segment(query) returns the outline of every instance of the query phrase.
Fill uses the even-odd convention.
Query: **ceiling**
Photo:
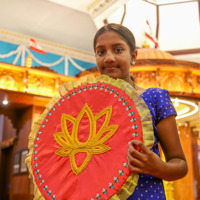
[[[142,17],[151,5],[161,5],[169,3],[184,2],[193,2],[195,1],[183,0],[115,0],[27,0],[0,0],[0,29],[32,37],[36,39],[39,39],[63,45],[71,48],[78,49],[89,52],[93,52],[92,44],[94,35],[99,27],[103,25],[103,19],[110,19],[107,21],[119,23],[119,19],[114,19],[110,14],[115,12],[119,8],[126,4],[126,19],[124,25],[129,26],[128,21],[129,14],[128,11],[128,7],[133,6],[135,10],[134,14],[139,17],[133,23],[135,29],[141,25],[138,20]],[[181,35],[182,39],[174,37],[174,41],[170,43],[171,40],[169,31],[163,31],[164,33],[159,37],[160,47],[161,50],[174,52],[175,50],[183,52],[174,54],[179,59],[200,63],[200,41],[195,41],[198,36],[198,30],[200,36],[200,28],[196,31],[191,31]],[[170,25],[163,20],[163,24],[161,20],[159,26],[160,28],[167,27]],[[173,28],[173,33],[180,32],[180,26],[178,26]],[[147,10],[141,10],[140,4],[142,5],[147,4]],[[136,34],[136,40],[138,40],[140,45],[141,38],[140,37],[141,34]],[[124,11],[120,11],[120,20],[123,17]],[[182,27],[187,23],[185,19]],[[156,24],[152,24],[152,28],[154,28]],[[168,34],[169,40],[167,38],[165,34]],[[191,13],[186,13],[188,17]],[[151,16],[155,16],[154,12]],[[185,30],[188,28],[185,25]]]
[[[40,39],[67,46],[72,48],[79,49],[86,51],[92,51],[92,39],[97,29],[94,22],[88,13],[73,9],[70,7],[63,6],[52,2],[47,0],[0,0],[0,28],[4,30],[10,31],[33,37],[36,39]]]

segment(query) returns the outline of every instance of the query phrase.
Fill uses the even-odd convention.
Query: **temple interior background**
[[[179,180],[170,182],[164,181],[167,200],[200,200],[200,71],[200,0],[72,0],[14,0],[0,0],[0,129],[0,200],[33,200],[33,184],[29,176],[24,160],[28,151],[28,137],[34,122],[39,118],[51,98],[57,93],[58,89],[66,82],[75,81],[82,77],[89,75],[95,77],[99,75],[96,67],[93,49],[93,38],[97,30],[104,24],[111,22],[120,23],[126,26],[134,33],[138,50],[138,57],[135,65],[131,67],[130,71],[138,85],[145,88],[152,87],[159,87],[168,90],[178,114],[177,118],[177,125],[182,146],[188,163],[189,169],[187,176]],[[33,39],[37,44],[37,51],[33,50],[31,46]],[[152,38],[147,37],[145,33],[149,34]]]

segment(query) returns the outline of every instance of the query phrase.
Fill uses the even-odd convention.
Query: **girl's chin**
[[[104,73],[101,73],[108,76],[114,79],[120,78],[121,77],[117,74],[112,72],[108,72]]]

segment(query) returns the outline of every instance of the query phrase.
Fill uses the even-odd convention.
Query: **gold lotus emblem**
[[[54,134],[54,137],[57,142],[62,148],[56,151],[56,154],[63,157],[69,156],[70,160],[71,167],[73,171],[76,175],[80,174],[87,166],[91,160],[93,154],[101,154],[110,150],[111,148],[103,143],[111,138],[118,128],[119,125],[109,125],[111,117],[112,111],[112,105],[106,108],[94,116],[89,106],[86,103],[76,118],[67,114],[62,114],[61,119],[61,124],[62,132],[58,132]],[[89,132],[88,140],[84,142],[79,141],[78,136],[78,132],[80,123],[84,116],[87,115],[90,129]],[[86,158],[78,168],[75,157],[79,153],[86,153]],[[105,115],[105,119],[99,130],[97,132],[97,121]],[[73,124],[71,135],[67,125],[67,121]]]

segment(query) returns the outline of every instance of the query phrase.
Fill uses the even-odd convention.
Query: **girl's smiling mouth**
[[[103,70],[112,71],[118,69],[120,67],[114,66],[107,66],[103,68],[105,69]]]

